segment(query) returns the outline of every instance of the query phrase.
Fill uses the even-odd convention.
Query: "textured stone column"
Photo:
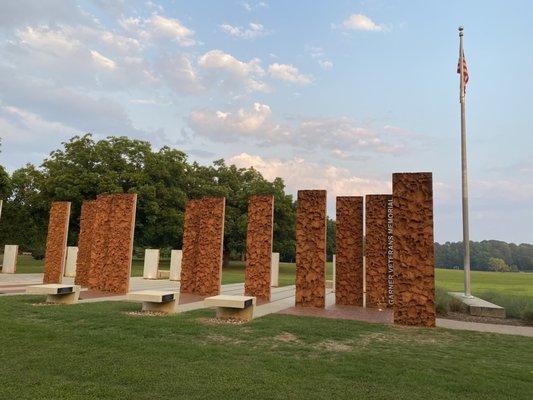
[[[248,218],[246,244],[247,254],[246,259],[245,282],[245,296],[254,296],[259,300],[263,300],[270,301],[271,293],[271,265],[273,234],[273,221],[274,197],[270,195],[258,195],[249,197]]]
[[[433,232],[433,208],[432,173],[394,173],[393,179],[394,229],[393,233],[394,281],[394,321],[396,324],[435,327],[434,241]]]
[[[113,194],[111,195],[99,195],[96,201],[96,209],[88,272],[87,285],[90,289],[112,293],[123,294],[128,293],[131,270],[137,194]]]
[[[145,249],[144,263],[143,272],[143,279],[157,279],[158,277],[159,264],[160,254],[160,249]]]
[[[279,285],[279,272],[280,254],[277,252],[273,252],[271,256],[271,286],[274,287],[278,287]]]
[[[343,305],[348,305],[363,306],[363,197],[358,196],[345,196],[336,198],[336,242],[335,281],[335,294],[336,304]]]
[[[296,287],[295,300],[296,306],[325,308],[325,271],[326,249],[326,190],[303,190],[298,192],[296,238]]]
[[[76,263],[78,252],[78,247],[74,246],[69,246],[67,247],[66,258],[65,272],[64,276],[67,277],[75,277],[76,271]]]
[[[67,242],[71,202],[53,202],[51,208],[50,212],[48,229],[46,247],[43,283],[61,283],[63,278],[66,258],[66,248]]]
[[[203,296],[214,296],[220,294],[224,231],[225,197],[209,197],[200,199],[189,200],[186,207],[183,240],[183,253],[180,292],[195,294]]]
[[[78,254],[76,262],[75,285],[87,286],[90,268],[92,253],[92,249],[94,234],[94,229],[96,218],[97,208],[97,204],[96,200],[87,200],[82,202],[80,218],[80,228],[78,240]]]
[[[181,279],[182,256],[183,255],[182,250],[171,250],[170,270],[169,275],[169,280],[176,281],[180,281]]]
[[[5,245],[2,266],[2,273],[7,273],[12,274],[16,273],[17,266],[18,252],[18,245]]]
[[[101,277],[99,286],[99,290],[112,293],[123,294],[129,292],[129,285],[133,252],[133,246],[135,223],[137,195],[128,193],[126,194],[115,194],[111,195],[112,198],[109,221],[109,229],[107,250],[106,252],[107,256],[104,268],[104,273]]]
[[[388,223],[388,214],[389,204],[392,200],[392,195],[388,194],[366,195],[366,240],[365,244],[366,272],[366,307],[386,308],[392,306],[392,302],[389,303],[388,254],[388,244],[389,240]]]

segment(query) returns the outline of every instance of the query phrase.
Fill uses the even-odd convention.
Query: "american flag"
[[[459,59],[457,69],[457,73],[460,74],[461,74],[461,67],[460,62],[461,64],[461,58],[462,58],[463,62],[463,72],[465,89],[466,91],[466,85],[468,82],[469,78],[467,66],[465,57],[463,51],[462,57],[461,56]]]

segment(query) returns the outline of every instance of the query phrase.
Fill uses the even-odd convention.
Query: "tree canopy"
[[[238,168],[219,159],[207,167],[188,160],[184,152],[167,147],[154,151],[149,142],[122,137],[110,137],[104,140],[95,141],[91,135],[87,134],[64,143],[61,149],[52,152],[39,167],[29,164],[15,171],[10,176],[0,168],[0,196],[7,200],[0,225],[0,243],[17,243],[26,251],[42,251],[46,236],[48,214],[51,201],[72,201],[72,211],[69,238],[69,244],[76,245],[79,228],[79,216],[83,199],[95,199],[98,194],[127,192],[138,193],[135,241],[135,247],[181,248],[185,206],[188,199],[206,196],[226,196],[225,241],[225,253],[237,256],[245,251],[248,197],[253,194],[271,194],[275,197],[274,251],[279,252],[283,260],[294,260],[295,242],[295,206],[292,195],[286,194],[283,179],[277,178],[271,182],[267,180],[254,168]]]

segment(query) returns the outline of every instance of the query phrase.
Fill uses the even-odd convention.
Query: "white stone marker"
[[[143,272],[143,279],[157,279],[159,263],[159,257],[160,249],[145,249],[144,267]]]
[[[271,286],[274,287],[278,287],[279,285],[279,263],[280,257],[279,253],[275,252],[272,253],[271,262]]]
[[[17,262],[18,254],[18,245],[5,245],[4,250],[3,262],[2,269],[2,273],[8,273],[12,274],[16,273]]]
[[[181,273],[182,257],[183,253],[182,250],[171,250],[170,271],[169,279],[173,281],[180,281],[181,279]]]
[[[64,276],[67,277],[75,277],[76,273],[76,266],[78,251],[78,247],[74,246],[68,246],[67,249],[66,255],[65,272]]]

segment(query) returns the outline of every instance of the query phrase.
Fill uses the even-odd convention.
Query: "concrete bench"
[[[217,307],[217,317],[223,319],[233,318],[238,320],[249,321],[253,319],[256,302],[256,297],[246,296],[218,295],[204,299],[204,305],[207,307]]]
[[[179,300],[179,293],[177,292],[156,290],[141,290],[143,291],[130,292],[128,295],[128,300],[133,301],[142,302],[142,311],[149,311],[165,313],[169,314],[176,313]]]
[[[43,295],[47,295],[46,302],[50,303],[63,304],[73,304],[78,301],[81,288],[79,285],[51,284],[44,284],[42,285],[30,286],[26,288],[26,294]]]

